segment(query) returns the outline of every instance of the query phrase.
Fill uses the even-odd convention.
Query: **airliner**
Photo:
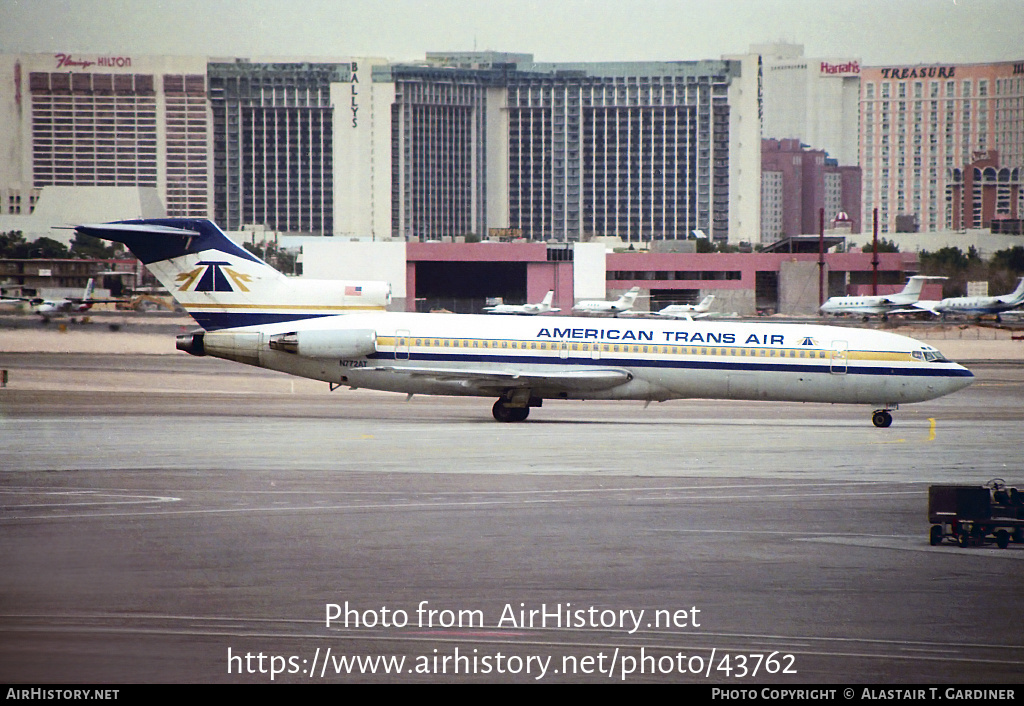
[[[869,315],[881,315],[884,321],[889,314],[900,313],[920,313],[919,309],[913,306],[919,299],[924,281],[931,279],[945,279],[941,277],[936,277],[917,275],[910,278],[901,292],[888,295],[856,296],[848,296],[830,297],[819,309],[824,314],[863,314],[866,321]]]
[[[530,303],[522,305],[512,305],[500,304],[493,306],[484,308],[483,311],[492,314],[537,315],[547,313],[552,313],[559,312],[561,309],[552,307],[554,294],[554,290],[549,290],[542,301],[536,304]]]
[[[587,315],[616,316],[620,313],[631,310],[638,296],[640,291],[639,287],[633,287],[622,295],[616,300],[611,302],[604,300],[583,300],[577,303],[573,308],[573,310]]]
[[[159,219],[76,226],[77,232],[126,244],[203,328],[177,337],[177,348],[195,356],[207,355],[327,382],[333,390],[342,386],[418,394],[496,397],[491,414],[500,422],[521,422],[546,399],[663,401],[688,398],[822,402],[872,405],[874,426],[888,427],[899,404],[929,400],[958,391],[973,382],[973,373],[917,340],[891,333],[820,325],[599,319],[571,317],[545,318],[389,312],[362,306],[357,297],[338,297],[334,284],[287,278],[232,242],[209,220]],[[378,294],[372,301],[381,304],[385,283],[345,284]]]
[[[1000,313],[1021,307],[1024,303],[1024,276],[1018,282],[1017,288],[1013,292],[999,296],[973,296],[945,298],[937,302],[918,302],[917,307],[944,316],[948,314],[962,314],[982,316],[988,314],[994,314],[997,322],[1001,320]]]

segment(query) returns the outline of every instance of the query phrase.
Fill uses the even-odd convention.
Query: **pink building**
[[[635,309],[656,310],[673,303],[695,303],[710,293],[716,296],[716,310],[750,315],[759,310],[805,313],[818,311],[818,256],[816,252],[778,253],[668,253],[630,252],[605,254],[603,262],[605,290],[609,298],[638,285],[643,294]],[[576,268],[593,268],[601,265],[574,262],[571,248],[557,248],[544,243],[408,243],[406,251],[406,278],[407,310],[447,309],[464,313],[480,311],[486,298],[500,296],[509,304],[541,301],[548,290],[555,290],[555,306],[568,314],[575,302],[575,280],[583,273]],[[840,295],[870,288],[872,281],[872,254],[856,253],[826,253],[827,281],[824,296]],[[900,290],[908,276],[917,272],[917,256],[913,253],[881,253],[879,257],[879,293]]]
[[[762,139],[761,159],[762,177],[762,209],[761,242],[767,244],[785,237],[817,233],[819,229],[819,212],[824,207],[826,219],[831,222],[841,211],[849,214],[853,233],[861,233],[860,209],[861,189],[860,169],[855,166],[840,166],[822,150],[809,149],[797,139]]]
[[[873,208],[878,208],[881,233],[896,232],[897,217],[904,216],[902,222],[917,222],[922,232],[954,228],[954,210],[946,192],[955,172],[990,150],[997,151],[1004,168],[1024,167],[1024,60],[983,64],[927,65],[864,67],[861,73],[860,161],[863,174],[862,214],[866,224]]]

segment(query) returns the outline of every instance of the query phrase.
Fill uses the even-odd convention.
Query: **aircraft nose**
[[[965,388],[971,385],[975,379],[973,373],[962,365],[956,364],[954,367],[955,374],[948,379],[949,392],[954,392]]]

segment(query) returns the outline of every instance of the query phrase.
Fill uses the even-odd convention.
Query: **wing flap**
[[[576,392],[608,389],[631,381],[634,377],[628,370],[616,368],[599,368],[591,370],[557,372],[547,373],[543,372],[501,371],[461,368],[405,366],[377,366],[366,370],[414,377],[429,378],[444,383],[458,383],[464,386],[485,390],[502,390],[510,388],[527,388]]]

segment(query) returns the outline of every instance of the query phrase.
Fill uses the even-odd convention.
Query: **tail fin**
[[[925,277],[914,276],[909,279],[904,288],[899,294],[904,295],[915,295],[919,296],[922,290]]]
[[[923,283],[928,280],[943,280],[947,277],[941,276],[917,275],[910,277],[904,288],[901,292],[887,297],[890,303],[904,305],[911,305],[918,301],[922,292]]]
[[[76,226],[76,232],[124,244],[149,268],[161,283],[204,329],[214,330],[329,316],[363,310],[382,310],[390,301],[390,286],[385,282],[349,282],[329,280],[305,280],[288,278],[233,242],[211,221],[197,219],[149,219]]]
[[[715,295],[708,295],[697,305],[696,310],[701,311],[707,311],[710,307],[715,298]]]
[[[86,287],[83,294],[83,301],[88,301],[91,299],[94,289],[94,279],[90,278],[87,283]]]
[[[1024,302],[1024,277],[1021,277],[1015,290],[1011,293],[1010,298],[1010,302],[1017,303]]]
[[[553,302],[554,290],[549,290],[541,302],[542,306],[550,307]]]
[[[632,306],[639,295],[639,287],[633,287],[622,295],[619,299],[618,303],[621,305]]]

